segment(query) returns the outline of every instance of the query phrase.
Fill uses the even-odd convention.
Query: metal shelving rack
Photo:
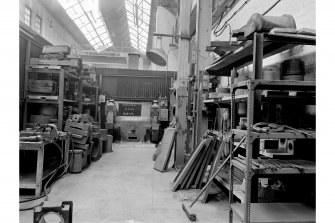
[[[253,177],[277,174],[301,174],[301,172],[293,168],[285,168],[275,171],[267,171],[254,165],[253,155],[256,156],[253,150],[254,139],[267,138],[315,139],[315,134],[307,136],[299,133],[257,133],[252,131],[254,120],[258,121],[256,109],[261,98],[258,90],[316,91],[315,82],[299,81],[267,81],[261,80],[262,72],[263,59],[289,49],[298,45],[315,45],[316,41],[315,36],[311,36],[288,34],[274,34],[259,32],[261,33],[255,33],[245,38],[239,33],[235,35],[239,41],[239,49],[227,53],[205,69],[210,75],[219,76],[231,76],[231,97],[204,101],[204,103],[223,104],[226,106],[230,99],[231,113],[231,124],[230,151],[231,157],[230,161],[229,198],[230,208],[229,221],[233,222],[233,213],[237,214],[244,222],[315,222],[315,209],[311,208],[299,203],[251,203],[251,198],[256,196],[251,191]],[[247,121],[248,125],[247,130],[236,129],[235,114],[236,112],[235,107],[237,102],[247,100]],[[246,151],[246,156],[244,163],[238,162],[233,153],[234,136],[242,137],[246,135],[246,142],[244,147]],[[234,84],[234,78],[236,75],[236,70],[250,64],[253,64],[253,72],[251,80],[244,81]],[[244,193],[235,194],[234,189],[234,168],[237,168],[244,173],[245,183],[245,188]],[[311,162],[306,162],[298,167],[302,168],[304,174],[315,174],[315,163]],[[248,95],[235,96],[235,89],[248,89]],[[235,195],[244,203],[233,203],[233,197]]]
[[[251,203],[252,199],[252,183],[254,187],[255,185],[251,179],[256,176],[282,174],[315,174],[315,163],[311,162],[306,162],[299,166],[303,171],[292,168],[284,168],[279,170],[265,171],[260,168],[260,166],[255,166],[253,156],[255,156],[253,149],[255,139],[266,138],[315,139],[315,134],[307,135],[300,133],[261,133],[253,132],[252,128],[254,121],[257,117],[255,111],[257,100],[259,96],[257,90],[274,90],[315,91],[316,87],[315,82],[303,81],[268,81],[256,79],[261,77],[262,71],[263,49],[267,56],[277,53],[299,44],[305,44],[314,45],[316,40],[309,37],[307,39],[294,37],[291,38],[287,37],[270,36],[264,33],[254,33],[253,38],[253,43],[243,49],[224,58],[220,58],[221,62],[214,65],[224,71],[227,68],[232,69],[231,74],[231,125],[230,152],[231,156],[230,161],[230,181],[229,196],[230,210],[229,221],[233,223],[233,213],[237,214],[244,222],[315,222],[315,209],[311,208],[299,203]],[[236,100],[235,89],[248,89],[247,106],[247,130],[236,129],[235,114],[235,106]],[[234,188],[233,181],[235,167],[244,173],[245,177],[244,203],[233,203]],[[250,63],[253,62],[254,71],[251,80],[243,81],[233,85],[233,79],[236,75],[234,67],[240,67]],[[241,137],[246,136],[246,142],[245,146],[246,152],[246,156],[244,164],[240,162],[234,157],[233,148],[235,135]]]
[[[47,104],[55,104],[58,108],[57,127],[61,132],[63,125],[63,113],[64,105],[67,104],[78,105],[79,111],[81,111],[82,105],[82,91],[80,90],[78,92],[78,100],[72,100],[64,98],[65,83],[65,79],[69,79],[78,82],[79,88],[82,89],[82,79],[74,74],[70,73],[63,69],[53,69],[33,68],[29,68],[26,73],[25,77],[24,92],[24,108],[23,127],[25,128],[27,123],[28,113],[28,104],[34,103]],[[58,75],[58,94],[55,96],[43,95],[42,93],[39,95],[29,95],[29,74],[35,73],[45,75]]]
[[[235,129],[233,117],[235,117],[234,111],[232,107],[232,130],[231,145],[233,145],[235,135],[241,137],[246,136],[247,140],[245,147],[246,147],[246,161],[245,165],[242,164],[235,159],[231,148],[230,182],[232,182],[232,178],[234,175],[234,168],[237,168],[245,173],[245,193],[244,204],[233,204],[233,197],[234,189],[233,184],[230,184],[230,205],[231,211],[230,218],[230,222],[232,222],[232,210],[243,219],[243,222],[276,222],[276,220],[283,222],[294,222],[298,219],[304,219],[308,222],[313,222],[313,217],[315,220],[315,210],[302,204],[280,203],[276,204],[260,203],[251,203],[252,198],[252,181],[251,183],[252,177],[264,175],[289,174],[315,174],[315,163],[305,161],[304,163],[300,161],[298,163],[292,160],[290,163],[298,166],[302,169],[299,170],[295,168],[284,168],[270,171],[262,169],[254,165],[253,155],[254,139],[269,138],[274,139],[278,138],[299,139],[315,139],[315,133],[308,135],[300,133],[289,133],[285,132],[281,133],[258,133],[252,131],[252,126],[254,122],[254,97],[256,90],[272,90],[280,88],[282,90],[315,91],[316,86],[315,82],[299,81],[274,81],[252,80],[248,80],[232,86],[232,106],[234,103],[235,96],[234,91],[239,88],[244,88],[248,89],[248,96],[247,119],[248,126],[247,130]],[[268,214],[268,217],[264,218],[260,218],[258,212],[262,211]],[[293,216],[285,212],[285,210],[289,210],[290,208],[292,212],[297,211]],[[268,209],[272,209],[270,214]]]

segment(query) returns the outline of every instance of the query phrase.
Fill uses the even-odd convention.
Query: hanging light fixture
[[[162,47],[162,37],[160,36],[157,37],[157,42],[156,47],[158,48],[154,48],[146,52],[146,55],[149,60],[155,64],[161,66],[166,66],[167,62],[167,57],[165,52],[163,48]]]

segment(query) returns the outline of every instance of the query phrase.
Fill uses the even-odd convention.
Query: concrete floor
[[[153,169],[154,161],[152,161],[152,156],[156,149],[153,144],[133,143],[122,143],[118,144],[113,144],[113,153],[104,153],[100,160],[92,163],[89,167],[79,174],[68,174],[55,184],[49,196],[49,201],[59,201],[70,200],[74,201],[73,222],[77,223],[168,223],[189,222],[181,207],[182,203],[177,192],[171,192],[170,185],[177,173],[175,169],[169,169],[169,171],[164,173],[159,172]],[[198,219],[197,222],[214,223],[219,222],[221,223],[228,222],[228,209],[227,198],[224,202],[211,201],[206,204],[198,202],[192,207],[192,213],[196,213]],[[29,211],[20,211],[20,223],[29,223],[33,221],[33,210]],[[191,201],[186,201],[185,204],[189,205]]]

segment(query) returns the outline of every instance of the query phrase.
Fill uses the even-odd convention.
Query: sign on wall
[[[142,106],[141,104],[130,104],[120,103],[119,106],[118,116],[141,116],[141,112]]]

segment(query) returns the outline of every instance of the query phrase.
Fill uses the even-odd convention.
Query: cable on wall
[[[219,22],[218,22],[216,27],[215,28],[213,32],[216,37],[221,35],[223,32],[227,27],[228,22],[240,11],[244,8],[246,4],[250,2],[252,0],[246,0],[233,14],[230,18],[226,20],[222,26],[218,29],[219,26],[222,20],[223,16],[226,11],[222,12]],[[234,1],[231,5],[235,3],[237,1]],[[227,9],[229,8],[228,6]]]
[[[277,2],[273,4],[270,8],[265,11],[262,15],[265,15],[275,7],[281,0],[278,0]]]
[[[216,37],[221,35],[227,27],[229,25],[230,29],[232,28],[230,26],[228,22],[241,10],[245,7],[245,5],[251,1],[252,0],[246,0],[233,14],[230,18],[226,20],[222,26],[218,29],[219,26],[226,11],[223,11],[220,17],[219,21],[214,29],[214,31],[213,32]],[[277,0],[274,4],[265,11],[262,15],[265,15],[273,9],[281,0]],[[230,40],[231,38],[231,30],[230,32]],[[233,4],[236,2],[234,1],[232,4]],[[229,8],[228,6],[227,8]]]

